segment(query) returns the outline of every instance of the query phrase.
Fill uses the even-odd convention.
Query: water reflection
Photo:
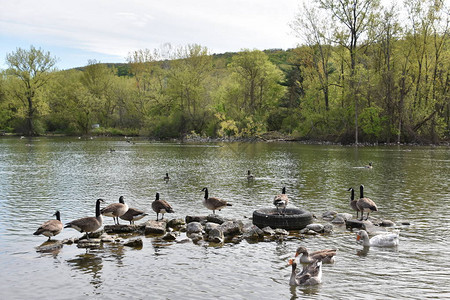
[[[356,254],[361,257],[366,257],[368,255],[370,248],[371,247],[365,246],[364,245],[363,249],[357,250]]]
[[[56,258],[60,252],[63,247],[63,243],[61,241],[55,240],[47,240],[40,245],[36,247],[36,252],[40,253],[44,255],[50,255]]]
[[[72,270],[76,271],[80,271],[85,274],[92,275],[92,278],[90,282],[94,287],[96,289],[102,286],[102,282],[102,278],[101,278],[103,266],[103,262],[102,258],[98,256],[96,252],[87,251],[86,253],[80,254],[75,257],[77,258],[66,260],[67,264],[72,267]]]

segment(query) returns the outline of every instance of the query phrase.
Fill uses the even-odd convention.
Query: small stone
[[[208,233],[213,229],[215,229],[219,227],[220,225],[217,223],[207,222],[204,227],[205,232]]]
[[[251,225],[251,226],[244,227],[244,229],[243,238],[249,240],[259,240],[264,238],[264,231],[255,225]]]
[[[263,231],[265,235],[269,235],[271,236],[275,235],[275,232],[271,227],[267,226],[263,228],[262,227],[262,231]]]
[[[395,223],[393,221],[389,220],[382,220],[380,224],[380,226],[387,227],[391,227],[395,226]]]
[[[327,234],[332,233],[334,228],[332,224],[330,223],[328,223],[324,225],[324,229],[323,232]]]
[[[194,243],[198,243],[199,241],[203,240],[203,235],[198,233],[193,233],[189,235],[189,237]]]
[[[275,234],[278,235],[289,235],[289,232],[287,230],[279,228],[275,229]]]
[[[215,229],[211,229],[208,235],[208,241],[210,242],[219,243],[223,243],[224,241],[224,236],[223,231],[219,228],[213,228]]]
[[[225,236],[233,235],[237,235],[242,234],[243,223],[240,221],[232,220],[234,221],[227,221],[220,225],[220,227],[222,230]]]
[[[151,220],[145,223],[145,234],[164,234],[166,231],[166,222],[164,221],[159,221]]]
[[[349,220],[345,221],[346,227],[347,229],[360,228],[364,228],[364,226],[365,226],[363,221],[355,220],[351,219],[353,220]]]
[[[308,233],[310,230],[306,227],[302,229],[298,232],[301,234],[308,234]]]
[[[344,221],[352,219],[352,214],[348,213],[339,213],[335,216],[338,217],[342,217],[340,218],[344,219]]]
[[[336,216],[331,222],[334,224],[343,224],[345,223],[345,219],[341,216]]]
[[[136,248],[142,248],[143,246],[143,242],[141,238],[132,238],[134,239],[130,239],[125,242],[124,241],[124,246],[126,246]]]
[[[63,246],[63,241],[54,241],[50,240],[52,241],[48,241],[37,247],[36,246],[36,251],[38,252],[47,253],[52,252],[56,250],[61,249]]]
[[[211,214],[207,216],[207,221],[210,222],[219,224],[219,225],[225,222],[224,218],[220,216],[212,214]]]
[[[181,219],[171,219],[167,224],[168,227],[173,228],[179,228],[185,225],[186,224],[185,220]]]
[[[172,241],[176,240],[177,235],[176,234],[172,232],[169,232],[165,234],[162,238],[164,240],[168,241]]]
[[[91,238],[90,240],[86,239],[78,240],[77,245],[77,247],[82,248],[99,248],[101,244],[101,240],[97,238],[95,239]]]
[[[207,217],[205,216],[186,216],[185,218],[186,224],[188,224],[192,222],[199,222],[199,223],[207,221]]]
[[[328,211],[324,213],[323,212],[322,217],[324,219],[330,221],[336,216],[337,212],[333,211]]]
[[[309,224],[305,227],[308,228],[310,230],[312,230],[316,232],[321,233],[324,231],[324,226],[322,224],[312,223],[314,224]]]
[[[186,231],[188,235],[190,235],[194,233],[199,233],[203,232],[203,226],[198,222],[191,222],[187,224],[187,231]]]

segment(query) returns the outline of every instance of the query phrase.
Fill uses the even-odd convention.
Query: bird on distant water
[[[247,177],[248,182],[249,181],[254,180],[254,175],[252,175],[250,170],[248,170]]]
[[[371,211],[378,211],[377,204],[369,198],[364,197],[364,193],[363,191],[364,187],[361,183],[360,188],[360,199],[357,200],[356,204],[357,208],[361,213],[361,221],[363,220],[363,216],[364,212],[367,212],[367,215],[366,220],[367,220]]]
[[[353,188],[349,188],[348,191],[351,191],[350,203],[350,207],[357,212],[357,215],[356,219],[358,219],[359,215],[359,210],[356,205],[357,201],[354,197],[354,190]]]
[[[160,199],[160,194],[158,193],[156,193],[156,197],[154,201],[153,201],[151,205],[153,210],[157,213],[157,222],[159,219],[159,213],[163,214],[162,215],[162,219],[164,218],[164,214],[167,213],[174,213],[174,212],[170,204],[165,200]]]
[[[164,178],[164,181],[168,182],[170,179],[169,175],[168,174],[167,172]]]
[[[35,235],[39,235],[41,234],[47,237],[48,237],[48,241],[50,240],[52,236],[55,236],[59,234],[63,229],[63,225],[60,218],[60,213],[58,210],[52,215],[57,217],[55,218],[57,219],[47,221],[40,226],[33,234]]]
[[[367,168],[372,169],[373,167],[372,162],[368,162],[370,163],[364,167]]]
[[[119,217],[123,215],[127,212],[128,208],[128,206],[124,201],[124,197],[120,195],[119,199],[119,203],[113,203],[109,205],[101,210],[101,214],[105,216],[112,217],[114,221],[115,225],[120,225],[119,222]]]
[[[203,205],[207,208],[213,211],[213,214],[215,214],[215,210],[219,210],[219,211],[223,208],[227,206],[233,206],[225,200],[219,198],[213,197],[209,197],[208,189],[206,187],[201,190],[205,192],[203,201]]]
[[[148,215],[148,214],[141,210],[133,208],[128,208],[127,212],[121,216],[119,218],[130,222],[130,225],[134,224],[134,222],[139,220]]]
[[[279,212],[279,208],[283,208],[283,215],[285,214],[286,208],[289,202],[288,196],[286,194],[286,188],[284,187],[283,186],[281,194],[276,195],[274,198],[273,203],[276,207],[278,214]]]
[[[82,233],[86,232],[87,239],[89,239],[89,233],[91,233],[99,229],[102,225],[103,221],[103,217],[100,211],[100,202],[104,202],[104,200],[102,199],[97,199],[96,204],[96,216],[94,217],[86,217],[74,220],[74,221],[68,223],[63,227],[66,228],[72,228],[77,230]]]

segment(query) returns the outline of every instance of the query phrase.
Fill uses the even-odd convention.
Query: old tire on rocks
[[[309,212],[299,208],[286,208],[285,215],[282,214],[282,210],[280,210],[280,215],[275,208],[261,208],[253,212],[253,224],[261,228],[268,226],[272,228],[280,228],[288,230],[297,230],[305,228],[307,225],[312,223],[313,219],[312,214]]]

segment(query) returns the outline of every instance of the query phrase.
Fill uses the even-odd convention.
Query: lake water
[[[450,298],[450,214],[450,147],[411,147],[405,146],[353,147],[317,145],[303,145],[295,143],[218,143],[202,144],[158,143],[140,140],[130,143],[123,139],[34,138],[30,139],[3,137],[0,142],[0,299],[108,299],[405,299]],[[354,187],[357,191],[360,184],[365,184],[365,194],[377,203],[379,211],[370,215],[395,221],[408,220],[412,225],[400,227],[400,246],[396,249],[371,248],[366,254],[356,241],[354,233],[337,226],[331,235],[303,236],[294,233],[283,241],[273,242],[225,244],[221,247],[178,242],[186,238],[182,233],[175,242],[166,242],[157,237],[143,236],[144,248],[138,249],[108,245],[87,251],[70,244],[53,253],[40,253],[35,249],[48,238],[31,234],[58,209],[63,223],[85,216],[94,216],[96,198],[104,198],[108,204],[116,202],[122,194],[129,205],[147,211],[150,215],[137,223],[157,218],[149,206],[158,191],[177,211],[168,218],[183,218],[187,215],[209,215],[201,203],[203,187],[208,187],[210,195],[226,199],[234,205],[217,213],[226,218],[236,218],[247,222],[255,209],[271,206],[272,199],[284,185],[291,200],[290,205],[307,209],[320,218],[316,222],[325,223],[320,217],[322,213],[331,210],[350,213],[348,187]],[[314,288],[290,287],[288,283],[291,270],[287,263],[301,244],[309,249],[338,248],[335,265],[323,265],[323,283]],[[82,236],[79,232],[66,228],[55,240]],[[245,178],[249,168],[257,179],[250,184]],[[172,178],[167,184],[163,180],[166,171]],[[372,161],[374,169],[361,168]],[[104,224],[113,224],[112,218],[105,218]]]

